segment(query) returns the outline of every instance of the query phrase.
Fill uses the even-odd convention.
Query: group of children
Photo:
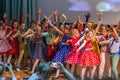
[[[56,10],[52,11],[50,15],[48,17],[44,14],[44,18],[41,22],[40,19],[41,10],[40,7],[37,11],[37,16],[38,18],[36,22],[35,21],[31,21],[30,26],[31,27],[27,29],[25,22],[21,21],[20,20],[20,25],[16,20],[12,20],[8,26],[8,24],[6,14],[3,15],[4,23],[0,22],[0,62],[6,62],[10,63],[12,58],[14,58],[16,70],[20,72],[21,62],[22,60],[26,63],[27,59],[28,58],[27,53],[29,53],[29,58],[31,62],[32,68],[30,73],[33,74],[35,71],[37,67],[38,63],[48,61],[56,62],[60,62],[65,65],[68,64],[72,65],[71,66],[70,68],[70,72],[73,76],[76,68],[76,65],[80,65],[82,69],[81,68],[80,74],[81,80],[85,80],[85,73],[87,73],[87,77],[88,77],[92,80],[94,79],[94,75],[97,67],[99,66],[99,70],[98,77],[101,80],[103,79],[103,75],[106,61],[106,56],[110,56],[110,53],[112,56],[108,58],[112,59],[106,62],[108,62],[112,61],[108,72],[108,77],[112,77],[112,73],[113,71],[113,76],[115,80],[119,80],[117,67],[119,60],[119,52],[120,40],[119,36],[120,22],[115,28],[114,25],[106,26],[108,25],[102,25],[102,13],[99,12],[98,15],[99,21],[97,27],[94,22],[95,21],[86,22],[84,25],[80,17],[78,15],[77,19],[71,26],[66,24],[65,22],[67,18],[66,18],[65,14],[59,14],[58,16],[58,11]],[[56,76],[55,77],[56,79],[59,75],[57,74],[61,71],[59,69]],[[54,21],[50,21],[52,16],[54,16]],[[92,68],[91,70],[87,71],[85,70],[88,68]],[[23,60],[23,56],[24,56],[24,60]],[[112,67],[112,72],[111,70]]]

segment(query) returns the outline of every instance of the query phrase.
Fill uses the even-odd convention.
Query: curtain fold
[[[29,17],[26,23],[28,23],[32,20],[37,20],[35,19],[36,11],[36,4],[35,6],[36,0],[0,0],[0,7],[1,7],[0,11],[1,11],[0,15],[3,15],[5,11],[7,14],[7,18],[9,22],[11,19],[16,19],[19,23],[19,17],[20,13],[24,13],[23,14],[25,17],[28,13],[29,15]]]

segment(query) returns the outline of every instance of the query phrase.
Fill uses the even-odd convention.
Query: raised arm
[[[7,39],[12,33],[12,31],[10,31],[5,37],[4,39]]]
[[[93,39],[95,37],[102,23],[102,13],[100,12],[97,13],[99,21],[99,22],[95,30],[95,33],[93,35]]]
[[[19,23],[21,24],[23,21],[23,13],[21,12],[19,16]]]
[[[63,35],[64,33],[62,31],[52,24],[52,22],[50,20],[48,21],[51,27],[55,29],[53,30],[56,30],[59,34]]]
[[[7,15],[5,12],[3,18],[5,25],[6,26],[8,26]]]
[[[64,31],[64,27],[66,20],[67,19],[65,14],[61,14],[61,15],[64,19],[62,22],[62,24],[60,26],[62,30],[63,31]]]
[[[79,15],[78,17],[78,21],[77,19],[78,23],[78,27],[77,25],[79,33],[81,34],[83,26],[83,22],[80,17]]]
[[[112,25],[110,25],[114,33],[116,41],[117,39],[118,41],[119,36],[118,38],[118,34],[115,27],[113,26],[115,25],[110,24]]]
[[[75,45],[76,46],[80,44],[80,42],[82,42],[85,38],[85,36],[82,36],[77,42]]]
[[[78,48],[76,52],[79,52],[86,44],[86,40],[84,40],[84,41],[80,47]]]
[[[37,24],[40,24],[40,20],[41,10],[39,7],[37,10]]]
[[[56,8],[53,13],[54,19],[54,24],[56,24],[58,20],[57,18],[57,14],[58,12]]]

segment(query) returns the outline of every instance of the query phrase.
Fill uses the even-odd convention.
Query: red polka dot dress
[[[87,42],[85,46],[85,48],[82,54],[81,55],[80,59],[78,63],[79,64],[82,66],[95,66],[100,64],[100,58],[99,57],[92,48],[92,40],[87,40]]]
[[[77,50],[79,46],[74,46],[75,44],[79,39],[80,38],[73,38],[72,40],[71,38],[69,42],[72,46],[72,48],[68,55],[66,59],[66,62],[70,64],[77,64],[78,62],[79,57],[81,52],[78,52],[77,54],[76,50]]]

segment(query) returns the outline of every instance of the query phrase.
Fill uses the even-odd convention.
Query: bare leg
[[[100,56],[101,60],[101,64],[99,66],[99,79],[102,79],[103,77],[104,70],[105,66],[105,53],[101,53]]]
[[[75,64],[72,64],[71,71],[72,76],[73,75],[75,70]]]
[[[38,59],[36,59],[33,65],[32,69],[31,74],[33,74],[40,60]]]
[[[60,73],[60,70],[58,68],[56,72],[55,78],[58,78]]]
[[[85,80],[84,79],[86,68],[87,67],[82,68],[81,73],[81,80]]]
[[[7,58],[6,59],[6,54],[3,54],[4,62],[6,62]]]
[[[8,58],[7,62],[10,63],[12,56],[13,55],[9,55]]]
[[[95,71],[97,67],[95,66],[94,65],[92,71],[91,69],[91,74],[90,79],[93,79]]]

